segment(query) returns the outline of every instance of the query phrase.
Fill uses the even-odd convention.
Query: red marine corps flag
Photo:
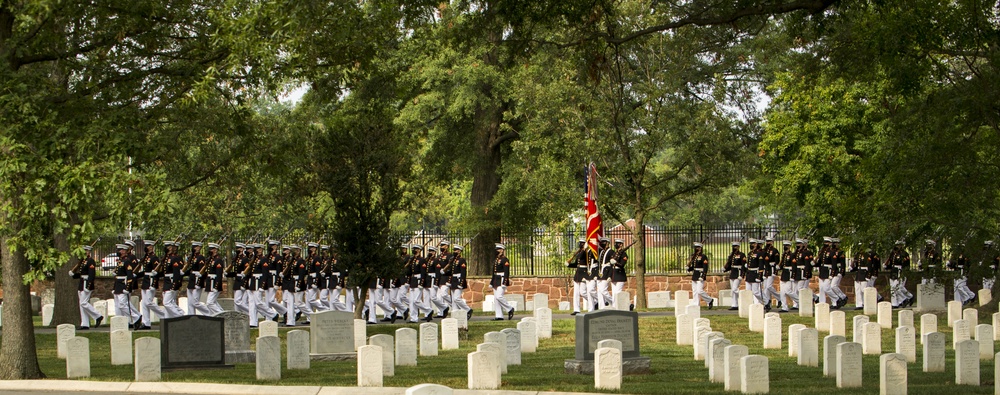
[[[596,167],[593,162],[586,168],[585,195],[585,200],[587,239],[587,243],[593,257],[597,257],[599,245],[597,239],[604,236],[602,220],[597,207],[597,176]]]

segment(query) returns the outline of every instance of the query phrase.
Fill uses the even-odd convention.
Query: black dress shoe
[[[778,302],[777,303],[777,308],[780,310],[783,306],[783,305],[780,301]]]
[[[100,326],[104,319],[104,316],[100,316],[102,317],[98,317],[95,321],[95,325],[94,326],[95,328],[100,327]]]
[[[393,318],[392,316],[388,316],[383,318],[379,321],[384,322],[390,322]]]
[[[446,307],[442,312],[441,310],[441,318],[445,318],[447,317],[450,310],[450,307]]]
[[[492,321],[503,321],[503,318],[499,317],[495,317],[497,318],[493,318]]]
[[[713,309],[714,301],[715,300],[710,300],[708,303],[708,310],[712,310]]]
[[[81,326],[83,327],[80,327],[76,330],[89,330],[90,328],[91,327]]]
[[[575,311],[570,314],[574,316],[576,315],[580,313],[581,312]]]
[[[731,308],[727,309],[731,311],[738,310],[738,307],[730,307]]]
[[[855,307],[854,310],[862,310],[864,309],[863,305],[862,307]]]
[[[470,309],[468,310],[467,311],[467,321],[471,319],[473,315],[473,311],[474,310]]]
[[[402,315],[403,318],[409,317],[409,313],[410,311],[409,309],[405,309]]]
[[[428,313],[424,318],[423,321],[427,322],[431,322],[433,320],[433,316],[432,313]]]
[[[375,325],[378,323],[374,322],[367,321],[367,325]]]
[[[141,328],[142,326],[141,316],[140,319],[136,320],[132,325],[133,328]]]
[[[295,315],[295,320],[297,323],[300,319],[302,315],[302,312],[296,312]]]
[[[635,304],[630,304],[629,309],[629,311],[634,311],[635,306],[633,305]]]
[[[366,309],[363,313],[363,319],[367,321],[369,317],[369,311],[367,310]]]
[[[512,320],[514,316],[515,311],[514,308],[511,308],[508,312],[508,320]]]
[[[593,310],[595,311],[599,309],[599,307],[598,303],[595,303],[594,306]]]

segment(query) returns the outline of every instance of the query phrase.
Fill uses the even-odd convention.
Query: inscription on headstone
[[[975,331],[975,340],[979,341],[980,349],[980,359],[985,360],[993,359],[994,353],[994,348],[993,333],[994,329],[992,325],[981,324],[976,326]]]
[[[135,353],[134,378],[136,382],[156,382],[161,380],[161,372],[160,339],[153,337],[143,337],[135,340]]]
[[[725,362],[725,348],[733,344],[729,339],[714,339],[709,346],[708,358],[709,360],[709,381],[717,383],[724,383],[725,376],[724,372],[726,367]]]
[[[394,341],[393,336],[385,334],[378,334],[370,337],[369,340],[370,345],[380,347],[382,354],[382,358],[381,360],[383,369],[382,372],[384,377],[393,377],[395,364],[394,357]]]
[[[831,311],[830,314],[830,327],[829,331],[831,335],[846,336],[846,316],[844,311]]]
[[[83,378],[90,377],[91,373],[90,362],[89,339],[85,337],[72,337],[66,341],[66,349],[67,353],[66,362],[66,366],[67,378]]]
[[[435,323],[423,323],[419,325],[420,330],[419,335],[420,339],[419,344],[419,352],[421,356],[438,356],[438,325]]]
[[[593,360],[593,354],[597,347],[598,341],[606,339],[615,339],[622,342],[623,358],[639,357],[638,314],[633,312],[610,310],[604,310],[576,316],[576,360]]]
[[[853,324],[852,328],[853,336],[852,341],[855,343],[863,344],[863,329],[864,325],[868,323],[870,319],[866,316],[862,315],[858,315],[853,318]]]
[[[600,389],[618,390],[621,386],[622,376],[622,361],[621,350],[613,348],[598,348],[595,352],[595,367],[594,372],[595,384],[595,388]]]
[[[242,363],[251,363],[255,361],[256,353],[250,349],[249,332],[249,319],[247,315],[239,312],[231,311],[225,311],[214,316],[224,319],[224,334],[226,355],[225,360],[227,364]]]
[[[518,331],[519,329],[521,333],[521,351],[525,353],[534,353],[538,347],[537,326],[534,321],[524,321],[527,319],[521,319],[523,320],[517,324]]]
[[[907,358],[907,362],[916,362],[916,353],[915,336],[913,328],[908,326],[901,326],[896,328],[895,349],[896,353],[902,354]]]
[[[499,355],[493,352],[485,351],[478,351],[468,354],[468,388],[471,390],[494,390],[499,388],[501,383],[500,360]]]
[[[837,365],[837,346],[842,343],[846,343],[846,339],[844,336],[836,335],[829,335],[824,337],[823,348],[823,375],[826,377],[835,377]]]
[[[946,338],[944,333],[936,332],[932,332],[923,336],[923,372],[945,372],[945,358]]]
[[[398,366],[417,366],[418,344],[418,331],[411,328],[401,328],[396,330],[395,335],[395,364]]]
[[[281,376],[281,354],[280,339],[276,336],[263,336],[256,339],[256,376],[257,380],[269,380],[271,381],[280,380]]]
[[[117,331],[111,332],[111,365],[128,365],[132,363],[132,331]]]
[[[381,347],[373,345],[368,345],[359,347],[357,361],[357,378],[359,387],[381,387],[383,383],[383,368],[384,362],[382,359],[384,354]]]
[[[538,337],[541,339],[547,339],[552,337],[552,311],[548,308],[535,308],[535,318],[538,325]]]
[[[922,344],[924,340],[923,338],[927,333],[937,332],[937,316],[934,314],[922,314],[921,317],[921,330],[920,334],[921,336],[920,341]]]
[[[75,337],[75,326],[71,324],[62,324],[57,326],[57,356],[61,359],[65,359],[67,355],[66,342],[74,337]]]
[[[458,333],[458,323],[456,319],[452,318],[447,318],[442,320],[441,326],[442,336],[442,350],[447,350],[458,349],[460,345]],[[537,346],[537,336],[535,343]]]
[[[286,363],[289,370],[309,370],[311,365],[310,350],[310,336],[308,331],[302,330],[293,330],[288,332],[286,341],[287,357]]]
[[[861,344],[853,342],[845,342],[837,345],[836,354],[837,363],[836,368],[836,382],[838,388],[853,388],[862,386],[862,348]]]
[[[905,395],[907,392],[907,363],[904,355],[893,353],[881,355],[880,360],[880,394],[885,395]],[[868,325],[879,325],[876,323],[871,323]]]
[[[329,311],[312,314],[310,318],[311,353],[319,355],[326,354],[334,354],[351,353],[355,350],[354,331],[354,317],[353,312]]]
[[[979,342],[974,340],[962,340],[958,345],[955,351],[956,355],[955,359],[956,373],[955,383],[959,385],[967,385],[980,386],[980,371]]]
[[[740,358],[741,392],[744,394],[765,394],[769,392],[769,366],[767,357],[759,355],[750,355]]]
[[[740,365],[740,359],[748,355],[748,348],[743,345],[732,345],[724,348],[724,362],[725,366],[724,375],[724,389],[727,391],[735,391],[740,389],[742,380]]]

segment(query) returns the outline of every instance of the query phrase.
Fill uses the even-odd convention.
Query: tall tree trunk
[[[7,380],[44,378],[37,359],[29,287],[23,280],[23,275],[27,273],[29,268],[28,261],[22,249],[15,250],[10,243],[10,235],[0,236],[0,265],[2,265],[2,282],[4,294],[4,305],[2,335],[0,342],[0,379]],[[8,223],[11,234],[16,234],[20,229],[20,223],[6,215],[1,218]],[[17,208],[15,204],[11,209],[16,211]]]
[[[55,296],[53,316],[50,326],[54,327],[63,324],[71,324],[76,325],[80,324],[81,319],[77,289],[77,281],[67,274],[81,259],[72,256],[67,262],[59,266],[55,271]],[[68,238],[68,233],[76,221],[72,221],[62,232],[53,232],[53,244],[57,251],[69,253],[71,249]]]
[[[363,319],[363,312],[369,296],[367,286],[361,286],[360,291],[355,303],[354,316],[355,319]],[[345,292],[353,292],[353,290],[349,289],[345,289]],[[375,314],[377,313],[373,310],[368,313],[371,314]],[[366,282],[361,284],[368,284]]]
[[[640,210],[636,210],[634,218],[634,229],[632,229],[632,233],[635,238],[635,254],[633,262],[635,262],[636,296],[636,308],[646,308],[645,273],[646,273],[645,250],[645,240],[644,211]]]

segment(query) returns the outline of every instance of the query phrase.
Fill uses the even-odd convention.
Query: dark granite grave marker
[[[161,361],[163,370],[217,368],[231,368],[233,365],[226,365],[225,360],[226,353],[225,346],[224,319],[219,317],[193,316],[174,318],[161,320]]]
[[[593,374],[594,353],[600,341],[610,339],[621,341],[622,345],[622,358],[624,373],[629,374],[635,374],[648,373],[650,359],[640,355],[638,324],[638,313],[629,311],[609,310],[602,310],[576,316],[576,340],[575,359],[565,360],[565,369],[567,373],[588,374]]]

